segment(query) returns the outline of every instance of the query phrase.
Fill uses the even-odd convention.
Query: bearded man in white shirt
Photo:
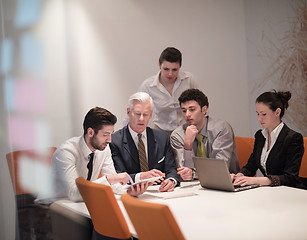
[[[75,182],[75,179],[81,176],[90,181],[101,184],[110,185],[114,193],[121,194],[128,192],[130,195],[135,196],[142,194],[148,187],[148,183],[142,183],[128,189],[128,190],[121,185],[128,184],[131,180],[130,176],[126,173],[121,173],[117,174],[114,167],[109,144],[111,141],[111,135],[114,131],[114,126],[117,121],[117,117],[104,108],[96,107],[90,110],[86,115],[83,124],[84,134],[78,137],[74,137],[68,140],[57,149],[52,158],[52,168],[54,175],[55,198],[68,198],[73,201],[83,201]],[[100,172],[102,176],[99,177]],[[92,161],[90,156],[92,156]]]

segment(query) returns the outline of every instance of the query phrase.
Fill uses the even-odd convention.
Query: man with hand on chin
[[[110,145],[115,168],[118,173],[127,172],[135,182],[153,177],[157,177],[160,176],[164,178],[159,189],[161,191],[173,191],[175,186],[180,184],[179,176],[177,173],[174,157],[170,146],[169,135],[165,132],[147,127],[149,121],[152,116],[153,106],[153,100],[146,92],[137,92],[131,96],[128,102],[127,113],[129,120],[128,125],[119,130],[112,135],[112,142]]]
[[[197,89],[189,89],[183,92],[178,99],[180,104],[181,110],[186,123],[180,126],[173,131],[170,139],[178,168],[178,173],[183,180],[192,180],[196,178],[196,174],[192,157],[195,156],[222,159],[227,161],[230,172],[235,173],[239,172],[239,164],[236,152],[236,148],[233,131],[230,125],[225,121],[209,117],[207,113],[209,104],[207,96],[204,93]]]

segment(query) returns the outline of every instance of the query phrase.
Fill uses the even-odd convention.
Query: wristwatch
[[[170,179],[173,183],[175,188],[176,185],[176,181],[175,180],[170,178],[169,181]]]
[[[191,168],[192,172],[192,179],[191,180],[197,179],[198,178],[197,175],[195,168]]]

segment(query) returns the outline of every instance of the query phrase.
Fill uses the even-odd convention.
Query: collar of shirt
[[[271,133],[271,146],[273,146],[276,141],[277,138],[284,125],[284,124],[282,121]],[[268,136],[268,128],[267,130],[266,128],[262,130],[263,137],[264,136],[267,140]]]
[[[157,85],[161,82],[159,82],[159,78],[161,71],[159,71],[155,77],[153,81],[150,86],[152,87],[157,86],[159,86]]]
[[[186,72],[182,72],[180,71],[175,82],[175,83],[176,88],[178,84],[178,87],[181,80],[182,81],[186,78],[188,78],[185,73]],[[156,87],[160,84],[161,84],[159,80],[160,75],[161,71],[162,70],[160,70],[155,77],[153,81],[150,86],[152,87]],[[179,82],[178,80],[179,78]],[[175,90],[175,87],[174,88]]]
[[[138,146],[138,133],[137,133],[131,129],[130,125],[128,125],[128,128],[133,140],[134,140],[136,146]],[[147,136],[146,127],[145,130],[141,133],[142,135],[142,139],[144,143],[146,149],[147,147]]]
[[[91,152],[92,154],[92,152],[87,145],[85,141],[84,135],[82,135],[80,139],[80,148],[83,154],[85,159],[88,160],[88,157]]]
[[[263,128],[262,133],[266,140],[262,150],[260,161],[261,166],[262,166],[265,171],[265,174],[267,174],[266,165],[267,160],[268,156],[269,155],[271,150],[275,143],[280,132],[284,125],[284,123],[282,122],[272,131],[271,136],[271,142],[270,147],[271,148],[267,149],[268,143],[268,129],[264,129]]]
[[[200,134],[204,136],[204,139],[207,138],[207,133],[208,119],[209,119],[208,115],[205,116],[206,120],[205,125],[204,126],[199,133]]]

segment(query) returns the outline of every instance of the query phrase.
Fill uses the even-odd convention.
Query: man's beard
[[[97,150],[103,151],[105,148],[105,147],[100,145],[100,146],[97,144],[96,139],[96,135],[95,135],[91,138],[90,139],[90,143],[93,148]]]

